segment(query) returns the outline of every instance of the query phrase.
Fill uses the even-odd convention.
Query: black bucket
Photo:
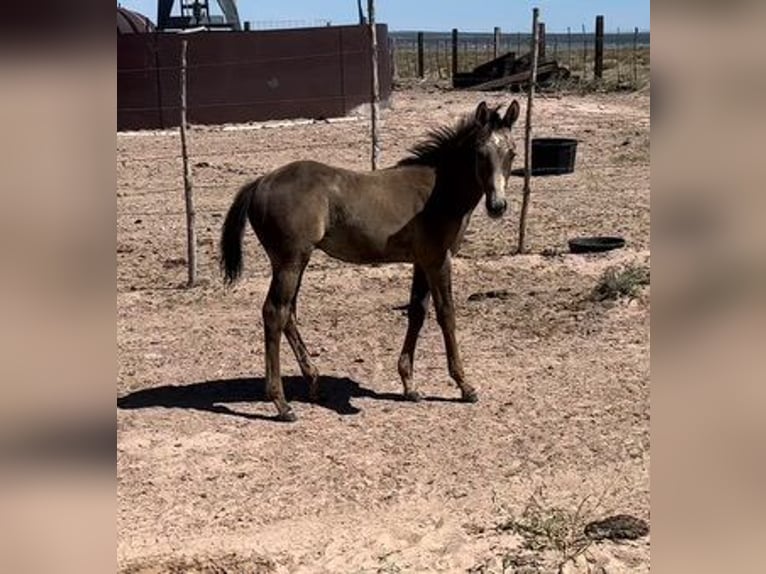
[[[577,140],[565,138],[534,138],[532,141],[532,154],[531,158],[532,168],[531,172],[533,176],[556,175],[566,174],[574,172],[577,144]]]

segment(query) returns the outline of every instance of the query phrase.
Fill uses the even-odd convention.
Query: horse
[[[280,371],[280,345],[283,332],[308,383],[310,400],[319,400],[319,372],[312,361],[297,327],[296,304],[303,273],[315,248],[336,259],[355,264],[390,263],[411,263],[413,272],[407,314],[409,322],[397,366],[406,400],[419,401],[421,397],[412,378],[416,344],[431,296],[447,353],[449,374],[459,388],[463,402],[477,402],[478,392],[466,381],[455,335],[455,316],[451,284],[451,256],[457,252],[473,212],[483,195],[488,216],[499,219],[507,210],[506,190],[516,150],[511,130],[519,116],[519,103],[514,99],[504,114],[482,102],[454,125],[431,130],[425,139],[409,150],[409,155],[389,168],[363,173],[311,161],[296,161],[276,169],[244,185],[235,196],[224,220],[220,242],[220,265],[225,285],[230,286],[242,275],[242,241],[248,220],[271,263],[272,278],[262,309],[264,333],[267,394],[277,407],[277,420],[291,422],[298,418],[285,398]]]

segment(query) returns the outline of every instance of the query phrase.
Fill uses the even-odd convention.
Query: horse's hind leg
[[[408,400],[418,401],[420,397],[413,382],[413,373],[414,355],[418,337],[426,316],[429,299],[429,289],[425,273],[419,266],[415,264],[408,308],[408,323],[407,332],[398,363],[398,369],[404,388],[404,395]]]
[[[305,266],[305,261],[272,261],[272,279],[268,294],[263,306],[263,313],[265,341],[267,393],[276,405],[279,420],[293,422],[296,417],[285,398],[280,371],[280,347],[281,337],[290,320],[293,301],[297,292],[302,271]]]
[[[318,401],[318,388],[319,374],[318,370],[311,361],[309,353],[297,327],[296,307],[297,301],[297,289],[291,305],[290,314],[285,329],[285,335],[292,349],[303,375],[309,381],[309,398],[313,401]]]

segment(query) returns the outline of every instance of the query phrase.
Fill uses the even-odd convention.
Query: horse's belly
[[[411,243],[399,237],[395,237],[385,233],[371,234],[352,229],[335,229],[326,234],[318,245],[321,250],[331,256],[344,261],[355,263],[394,262],[409,262],[413,260]]]

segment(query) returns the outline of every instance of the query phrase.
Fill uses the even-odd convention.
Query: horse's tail
[[[224,280],[227,285],[233,284],[240,276],[242,269],[242,241],[250,204],[254,193],[260,182],[260,177],[254,181],[244,185],[236,195],[228,211],[223,225],[220,246],[221,255],[220,264],[221,270],[224,276]]]

